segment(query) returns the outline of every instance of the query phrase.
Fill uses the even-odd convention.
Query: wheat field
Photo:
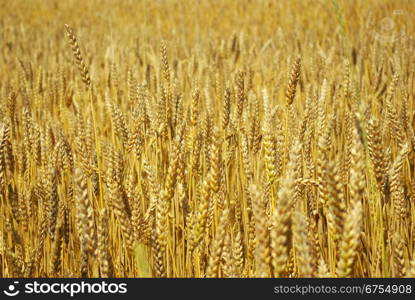
[[[86,1],[0,0],[0,277],[415,277],[415,61],[414,1],[302,0],[285,1],[257,0],[141,0],[90,0]]]

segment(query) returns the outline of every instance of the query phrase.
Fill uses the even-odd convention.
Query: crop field
[[[114,0],[0,0],[0,277],[313,277],[415,277],[415,1],[409,0]]]

